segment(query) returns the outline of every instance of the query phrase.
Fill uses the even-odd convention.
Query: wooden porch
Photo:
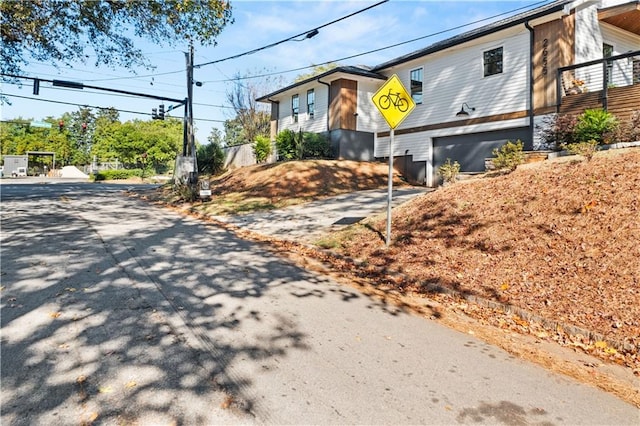
[[[622,120],[628,119],[634,111],[640,110],[640,83],[635,85],[609,88],[607,91],[607,110]],[[604,104],[603,90],[591,92],[567,95],[562,97],[559,108],[559,112],[563,114],[573,114],[577,115],[582,113],[587,109],[591,109],[604,108]]]

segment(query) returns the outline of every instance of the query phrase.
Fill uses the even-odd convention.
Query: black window
[[[311,89],[307,91],[307,110],[309,117],[314,117],[315,111],[315,94],[314,89]]]
[[[485,77],[501,73],[503,72],[503,47],[498,48],[483,52],[485,53],[483,55],[484,63],[484,75]]]
[[[293,121],[298,123],[299,105],[299,94],[298,96],[297,94],[292,96],[291,105]]]
[[[421,104],[423,97],[423,69],[419,68],[411,71],[410,74],[411,90],[411,94],[412,98],[416,104]]]

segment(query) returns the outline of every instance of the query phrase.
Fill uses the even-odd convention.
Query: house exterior
[[[341,67],[282,89],[258,99],[272,105],[272,136],[285,129],[326,133],[330,138],[336,157],[363,160],[381,159],[389,156],[390,134],[388,126],[371,101],[373,94],[393,73],[399,77],[418,105],[395,131],[394,146],[395,167],[410,181],[431,186],[438,185],[437,168],[449,158],[459,162],[464,173],[484,171],[486,157],[492,157],[492,150],[511,140],[522,140],[526,150],[539,150],[547,148],[539,136],[539,127],[552,115],[561,112],[581,112],[587,108],[604,107],[623,119],[634,110],[640,110],[640,0],[560,0],[453,37],[371,68],[357,67]]]

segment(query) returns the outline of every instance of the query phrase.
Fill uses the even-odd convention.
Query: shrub
[[[320,134],[308,132],[304,132],[303,135],[303,151],[302,158],[328,158],[331,153],[331,147],[327,138]]]
[[[585,142],[580,142],[566,145],[565,148],[570,154],[579,155],[585,157],[587,161],[591,160],[598,149],[598,142],[594,140],[592,140]]]
[[[198,146],[196,152],[197,165],[199,173],[214,175],[221,173],[224,171],[225,154],[219,142],[215,141],[208,144]]]
[[[576,138],[578,142],[586,142],[591,140],[595,140],[600,144],[610,143],[612,136],[619,126],[618,120],[610,113],[601,109],[588,109],[578,117],[578,121],[575,128]]]
[[[454,183],[456,180],[460,170],[460,165],[457,161],[451,162],[450,158],[447,158],[446,162],[438,168],[438,172],[441,177],[445,183]]]
[[[494,166],[498,169],[506,169],[513,172],[517,167],[519,165],[523,163],[525,158],[523,151],[523,142],[519,140],[515,142],[507,141],[507,143],[501,147],[493,150],[494,159],[492,160]]]
[[[142,169],[118,169],[116,170],[106,170],[100,171],[96,174],[95,179],[96,181],[109,180],[118,180],[127,179],[133,177],[140,177],[144,174]]]
[[[296,133],[288,129],[279,132],[276,138],[276,147],[279,160],[291,160],[299,158],[298,155],[297,148]]]
[[[571,114],[562,114],[543,119],[543,126],[536,126],[540,131],[539,135],[544,142],[545,147],[549,149],[557,149],[564,145],[571,144],[576,142],[575,128],[578,122],[578,116]]]
[[[325,158],[330,156],[331,152],[330,142],[322,135],[310,132],[294,132],[286,128],[278,134],[276,138],[276,144],[279,160],[296,160],[307,158]]]
[[[181,183],[174,186],[174,192],[178,195],[179,199],[185,202],[191,202],[196,201],[199,197],[199,190],[197,185],[193,185],[188,183]]]
[[[259,163],[263,163],[266,162],[272,151],[271,141],[268,137],[260,135],[256,136],[256,140],[253,145],[253,151],[256,157],[256,161]]]
[[[615,133],[615,140],[619,142],[631,142],[640,141],[640,110],[635,110],[631,115],[628,121],[622,122]]]

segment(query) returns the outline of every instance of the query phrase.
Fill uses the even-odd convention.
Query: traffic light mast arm
[[[186,104],[186,99],[177,99],[149,94],[142,93],[110,88],[90,85],[85,85],[81,83],[46,79],[24,76],[1,73],[0,75],[7,77],[31,80],[41,82],[48,82],[60,87],[66,87],[80,89],[85,88],[109,92],[129,95],[146,98],[173,102],[182,105]],[[38,84],[38,90],[39,88],[39,82]]]

